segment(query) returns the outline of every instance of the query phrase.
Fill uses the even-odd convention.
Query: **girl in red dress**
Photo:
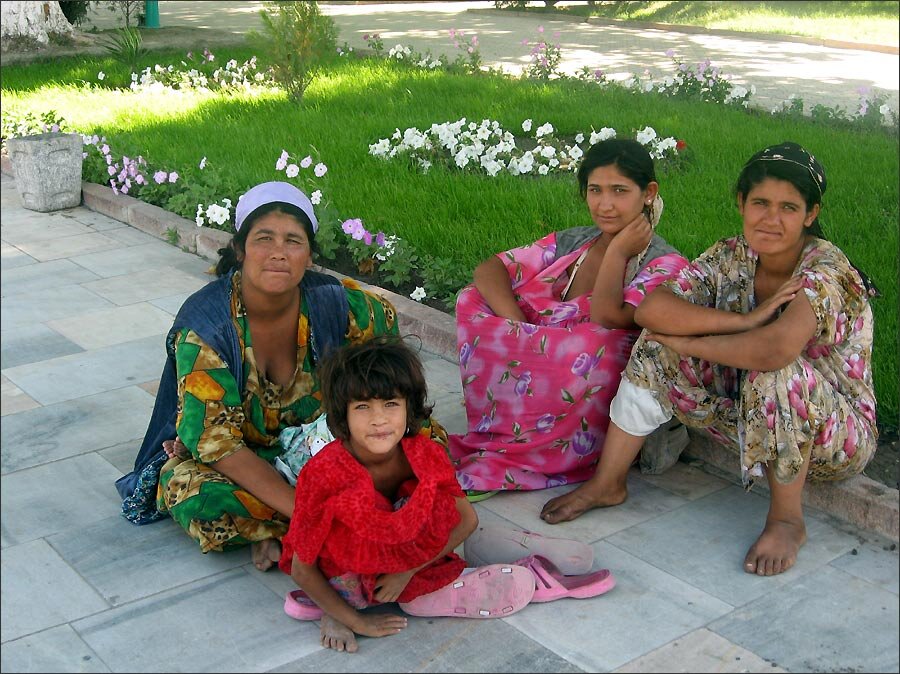
[[[529,568],[513,564],[494,564],[472,569],[453,551],[478,527],[478,516],[460,488],[446,451],[431,439],[421,423],[431,413],[422,365],[415,353],[399,339],[386,336],[336,351],[320,365],[320,379],[329,428],[337,439],[318,452],[299,473],[289,531],[282,542],[281,570],[290,574],[301,589],[288,594],[285,610],[299,619],[321,619],[322,645],[336,650],[357,651],[356,634],[379,637],[397,633],[407,625],[406,616],[389,613],[366,613],[358,609],[393,601],[411,615],[481,618],[506,617],[526,606],[535,593],[535,577]]]

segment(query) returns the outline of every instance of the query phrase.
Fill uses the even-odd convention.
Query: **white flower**
[[[286,177],[291,178],[296,177],[299,173],[299,168],[296,164],[290,163],[286,168],[285,173]]]
[[[887,104],[883,104],[879,109],[880,114],[884,117],[888,117],[891,111],[891,107]]]
[[[229,210],[217,204],[210,204],[206,210],[206,214],[210,221],[220,225],[225,224],[229,219]]]
[[[593,145],[604,140],[616,137],[616,130],[608,127],[604,127],[598,132],[592,131],[589,142]]]
[[[207,158],[205,155],[201,160],[199,164],[199,166],[200,170],[206,169],[205,168],[207,162]]]
[[[657,138],[657,134],[653,128],[648,126],[641,130],[636,134],[636,140],[643,145],[647,144]]]
[[[99,71],[97,75],[97,79],[101,81],[105,79],[106,76],[104,72],[103,71]]]
[[[532,127],[532,119],[526,119],[522,124],[522,128],[525,133],[530,132],[530,131]]]
[[[579,133],[575,136],[575,140],[576,144],[580,144],[584,142],[584,138],[585,138],[583,133]]]
[[[535,137],[539,138],[545,135],[552,134],[554,130],[553,126],[548,122],[536,129]]]
[[[300,162],[300,167],[304,169],[308,168],[312,163],[312,159],[311,156],[305,156]]]
[[[583,151],[576,144],[576,146],[568,148],[569,155],[572,159],[576,161],[580,159],[583,155]]]
[[[410,294],[410,298],[418,302],[420,302],[426,297],[426,293],[424,287],[416,287],[414,291]]]
[[[546,165],[540,165],[538,168],[538,173],[541,175],[547,175],[549,171],[549,167]]]
[[[316,164],[314,168],[314,173],[316,177],[320,177],[324,176],[327,171],[327,166],[322,162]]]
[[[320,190],[315,190],[310,196],[310,202],[314,205],[319,205],[322,197],[322,194]]]

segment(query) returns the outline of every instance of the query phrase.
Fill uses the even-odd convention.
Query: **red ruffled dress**
[[[420,435],[403,439],[401,445],[415,476],[401,485],[397,497],[408,497],[407,501],[395,511],[391,502],[376,489],[369,473],[349,452],[340,440],[332,442],[315,455],[300,471],[296,487],[294,508],[288,532],[283,538],[280,568],[290,575],[294,553],[302,563],[316,564],[328,580],[351,574],[359,574],[363,597],[368,604],[377,604],[374,595],[376,578],[381,574],[405,571],[434,559],[446,545],[451,532],[460,520],[455,500],[464,496],[445,450],[431,439]],[[406,602],[439,589],[455,580],[466,566],[465,561],[453,552],[417,572],[398,598],[398,602]]]

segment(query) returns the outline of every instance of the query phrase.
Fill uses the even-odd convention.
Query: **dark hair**
[[[318,376],[322,393],[322,403],[327,416],[328,426],[337,439],[348,440],[350,435],[347,419],[348,405],[353,401],[370,399],[374,398],[384,400],[395,397],[404,398],[407,403],[407,438],[416,435],[425,419],[431,414],[432,406],[427,404],[427,386],[422,364],[418,356],[401,338],[391,335],[381,335],[361,344],[346,346],[332,351],[318,366]]]
[[[655,168],[653,160],[649,153],[643,145],[634,139],[609,139],[593,144],[585,154],[578,168],[577,176],[581,197],[586,199],[588,179],[591,173],[597,168],[602,166],[615,165],[622,174],[634,182],[644,191],[650,182],[656,182]]]
[[[743,202],[752,189],[768,178],[786,181],[795,187],[803,198],[808,212],[816,205],[821,205],[822,196],[819,186],[813,179],[807,167],[785,161],[766,161],[752,161],[745,165],[739,176],[734,189],[735,197],[740,196]],[[817,216],[808,229],[808,233],[821,238],[826,238],[823,232]]]
[[[308,216],[299,207],[283,202],[272,202],[258,207],[246,217],[240,230],[234,234],[229,243],[218,251],[220,258],[215,267],[216,276],[220,277],[235,269],[240,269],[242,265],[238,258],[238,253],[244,254],[246,241],[252,228],[257,220],[264,215],[275,212],[280,213],[294,217],[304,228],[313,254],[318,252],[314,231]]]

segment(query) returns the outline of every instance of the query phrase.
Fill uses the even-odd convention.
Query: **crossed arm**
[[[676,296],[665,287],[657,287],[635,311],[635,321],[647,330],[646,339],[658,342],[673,349],[680,354],[744,370],[772,371],[785,367],[799,356],[816,331],[817,323],[811,304],[801,289],[802,280],[793,277],[753,311],[743,314],[693,304]],[[785,310],[776,317],[777,310],[783,306]]]

